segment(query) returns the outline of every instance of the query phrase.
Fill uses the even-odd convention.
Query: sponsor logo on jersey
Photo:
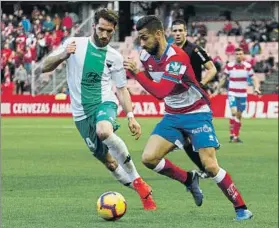
[[[170,74],[179,75],[180,70],[182,65],[180,62],[171,62],[167,65],[169,65],[168,70],[168,71]]]

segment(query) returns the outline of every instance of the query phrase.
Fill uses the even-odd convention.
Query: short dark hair
[[[235,49],[235,53],[236,52],[242,51],[243,53],[243,49],[239,47]]]
[[[136,25],[136,30],[138,31],[144,28],[145,28],[149,31],[154,32],[157,30],[165,31],[162,23],[159,18],[154,15],[147,15],[149,16],[145,16],[139,19]]]
[[[180,25],[180,24],[184,25],[184,28],[187,29],[187,27],[186,22],[182,19],[177,19],[173,21],[171,27],[174,25]]]
[[[108,21],[114,25],[115,26],[117,25],[118,21],[119,18],[117,13],[114,11],[106,8],[102,8],[100,9],[99,9],[95,12],[94,19],[95,24],[98,24],[100,18],[102,18]]]

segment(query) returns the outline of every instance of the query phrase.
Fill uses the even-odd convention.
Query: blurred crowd
[[[32,13],[28,15],[21,9],[17,10],[12,14],[7,15],[4,12],[1,17],[1,82],[5,87],[16,86],[16,94],[21,93],[22,95],[24,91],[30,91],[32,63],[40,61],[46,55],[51,51],[60,45],[60,43],[70,35],[71,31],[79,26],[79,17],[74,13],[64,12],[52,14],[45,9],[40,9],[36,6],[34,6]]]

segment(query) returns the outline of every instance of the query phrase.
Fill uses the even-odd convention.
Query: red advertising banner
[[[28,95],[6,95],[1,97],[1,116],[17,116],[40,117],[64,117],[71,116],[70,98],[68,97],[64,100],[57,100],[54,95],[41,95],[32,97]],[[244,118],[278,118],[278,95],[264,95],[260,97],[249,94],[248,98],[247,107],[243,115]],[[138,117],[159,117],[163,115],[164,111],[164,103],[149,95],[134,95],[132,97],[134,114]],[[230,111],[226,95],[217,95],[211,99],[211,108],[212,108],[214,117],[230,117]],[[120,117],[124,117],[125,113],[119,105],[118,113]]]

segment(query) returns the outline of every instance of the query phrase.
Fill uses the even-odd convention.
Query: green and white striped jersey
[[[114,82],[116,87],[120,88],[125,86],[127,82],[126,77],[126,73],[123,67],[123,58],[120,53],[108,45],[102,48],[98,47],[92,42],[91,37],[74,37],[66,40],[61,47],[51,54],[53,56],[59,54],[66,49],[67,44],[68,44],[75,40],[76,46],[76,52],[67,59],[67,81],[70,93],[72,113],[75,121],[78,121],[92,115],[96,109],[98,105],[106,101],[117,102],[117,98],[112,90],[112,81]]]

